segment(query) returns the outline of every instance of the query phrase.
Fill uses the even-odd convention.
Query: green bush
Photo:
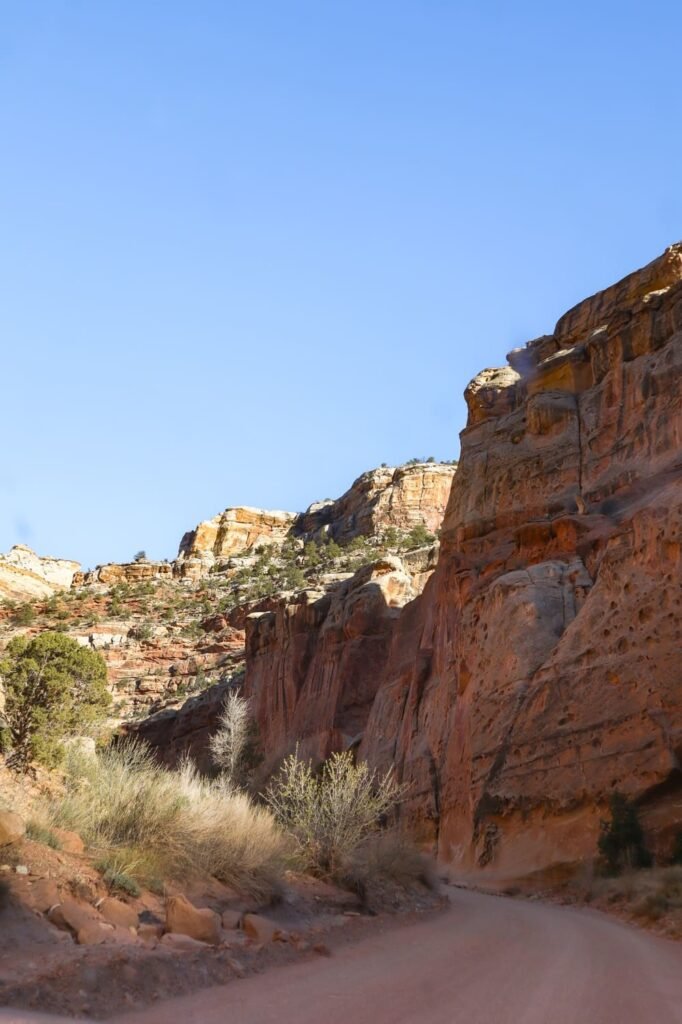
[[[33,760],[52,766],[61,759],[64,739],[86,732],[104,717],[112,699],[106,685],[106,665],[101,654],[80,646],[74,639],[57,632],[44,632],[33,638],[15,637],[8,646],[6,656],[0,663],[6,698],[5,713],[11,750],[8,759],[10,766],[26,771]]]
[[[15,625],[26,626],[33,624],[35,620],[35,611],[32,605],[28,602],[18,606],[15,611],[13,617]]]
[[[334,753],[316,776],[309,762],[302,762],[295,753],[285,759],[279,775],[271,784],[266,793],[266,800],[283,829],[294,839],[302,862],[307,869],[319,875],[341,878],[347,870],[349,862],[360,846],[381,829],[385,817],[396,808],[406,791],[395,780],[391,771],[379,778],[364,761],[355,765],[351,752]]]
[[[435,542],[435,535],[430,532],[424,524],[416,524],[409,532],[406,539],[406,546],[410,549],[422,547]]]
[[[651,866],[652,858],[645,845],[643,830],[640,823],[636,806],[622,794],[616,791],[612,795],[609,803],[610,811],[610,821],[602,820],[600,824],[601,833],[598,842],[598,847],[605,869],[612,874],[618,874],[626,868],[642,868]]]

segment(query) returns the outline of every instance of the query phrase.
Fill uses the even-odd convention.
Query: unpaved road
[[[666,941],[590,911],[508,899],[453,889],[450,910],[410,926],[392,928],[336,950],[331,958],[298,963],[117,1018],[117,1024],[291,1024],[525,1024],[682,1024],[682,944]],[[0,1011],[0,1021],[24,1021],[40,1019]]]

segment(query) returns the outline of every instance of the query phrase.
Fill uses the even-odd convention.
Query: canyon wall
[[[600,819],[614,788],[639,801],[652,844],[663,852],[682,823],[682,567],[680,562],[682,485],[682,246],[677,245],[640,271],[575,307],[559,320],[554,332],[511,353],[505,368],[485,370],[467,387],[468,422],[443,524],[438,564],[421,595],[395,607],[379,588],[357,621],[353,618],[354,590],[336,595],[335,606],[284,602],[270,618],[247,623],[246,689],[253,697],[271,756],[300,741],[311,754],[360,743],[360,755],[381,768],[391,765],[412,788],[404,811],[423,839],[463,870],[529,871],[594,855]]]

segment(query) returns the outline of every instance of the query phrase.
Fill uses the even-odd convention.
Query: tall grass
[[[65,793],[48,809],[52,823],[78,832],[87,843],[127,866],[126,873],[142,881],[184,877],[196,873],[209,874],[237,889],[264,898],[272,892],[283,869],[287,852],[287,843],[269,810],[254,805],[248,797],[223,781],[203,779],[190,761],[173,773],[159,766],[143,745],[129,741],[91,757],[74,753],[69,763]]]

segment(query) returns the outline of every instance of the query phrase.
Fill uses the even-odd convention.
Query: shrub
[[[609,803],[611,816],[609,821],[602,820],[600,824],[601,832],[598,842],[598,848],[606,870],[612,874],[617,874],[626,868],[636,868],[649,867],[652,861],[651,856],[645,845],[643,831],[639,820],[636,806],[622,794],[616,791],[612,795]]]
[[[134,898],[139,896],[141,892],[140,887],[130,873],[137,865],[136,863],[130,864],[126,862],[124,858],[107,856],[95,862],[95,867],[102,875],[102,879],[111,891],[122,892]]]
[[[18,606],[14,612],[13,619],[15,624],[21,626],[27,626],[32,624],[35,620],[35,611],[33,607],[30,603],[26,602]]]
[[[430,532],[424,524],[416,524],[409,532],[406,539],[406,546],[410,549],[416,548],[431,544],[436,540],[435,535]]]
[[[304,866],[316,874],[342,877],[349,859],[368,838],[379,831],[383,819],[400,803],[405,791],[395,780],[391,771],[379,778],[364,761],[355,765],[351,752],[333,753],[318,775],[314,774],[310,762],[302,762],[295,753],[285,759],[279,775],[266,791],[266,801],[284,830],[294,839]]]
[[[419,851],[410,838],[400,831],[390,830],[371,837],[355,849],[348,859],[345,869],[344,882],[366,899],[371,888],[378,883],[389,882],[408,889],[418,883],[434,889],[436,883],[432,865],[429,859]]]
[[[233,690],[227,694],[221,714],[218,721],[218,728],[209,741],[209,746],[212,762],[222,775],[235,786],[242,782],[249,739],[250,709],[249,701],[241,696],[239,690]]]
[[[49,846],[53,849],[61,849],[61,843],[59,839],[52,830],[40,822],[32,819],[27,822],[26,834],[30,840]]]
[[[142,623],[132,627],[128,632],[129,638],[143,642],[149,641],[153,635],[153,629],[150,623]]]
[[[147,559],[146,551],[142,549],[137,552],[134,557],[134,561],[137,562],[146,561]]]
[[[25,637],[15,637],[8,646],[6,656],[0,663],[0,674],[3,678],[6,700],[4,713],[8,728],[11,751],[8,760],[10,766],[24,770],[35,760],[50,766],[61,760],[64,738],[85,732],[102,719],[111,701],[111,696],[106,687],[106,664],[100,654],[82,647],[73,639],[57,632],[44,632],[30,640]]]
[[[400,542],[400,532],[393,526],[389,526],[382,536],[382,542],[385,547],[390,548],[397,548]]]
[[[263,898],[272,893],[287,856],[287,845],[268,809],[255,806],[245,794],[237,792],[222,780],[208,781],[188,761],[175,773],[158,766],[145,746],[127,740],[94,756],[73,755],[68,766],[66,792],[49,807],[52,823],[77,831],[89,845],[102,850],[104,869],[148,883],[163,878],[183,878],[195,871],[206,873],[241,891]]]

